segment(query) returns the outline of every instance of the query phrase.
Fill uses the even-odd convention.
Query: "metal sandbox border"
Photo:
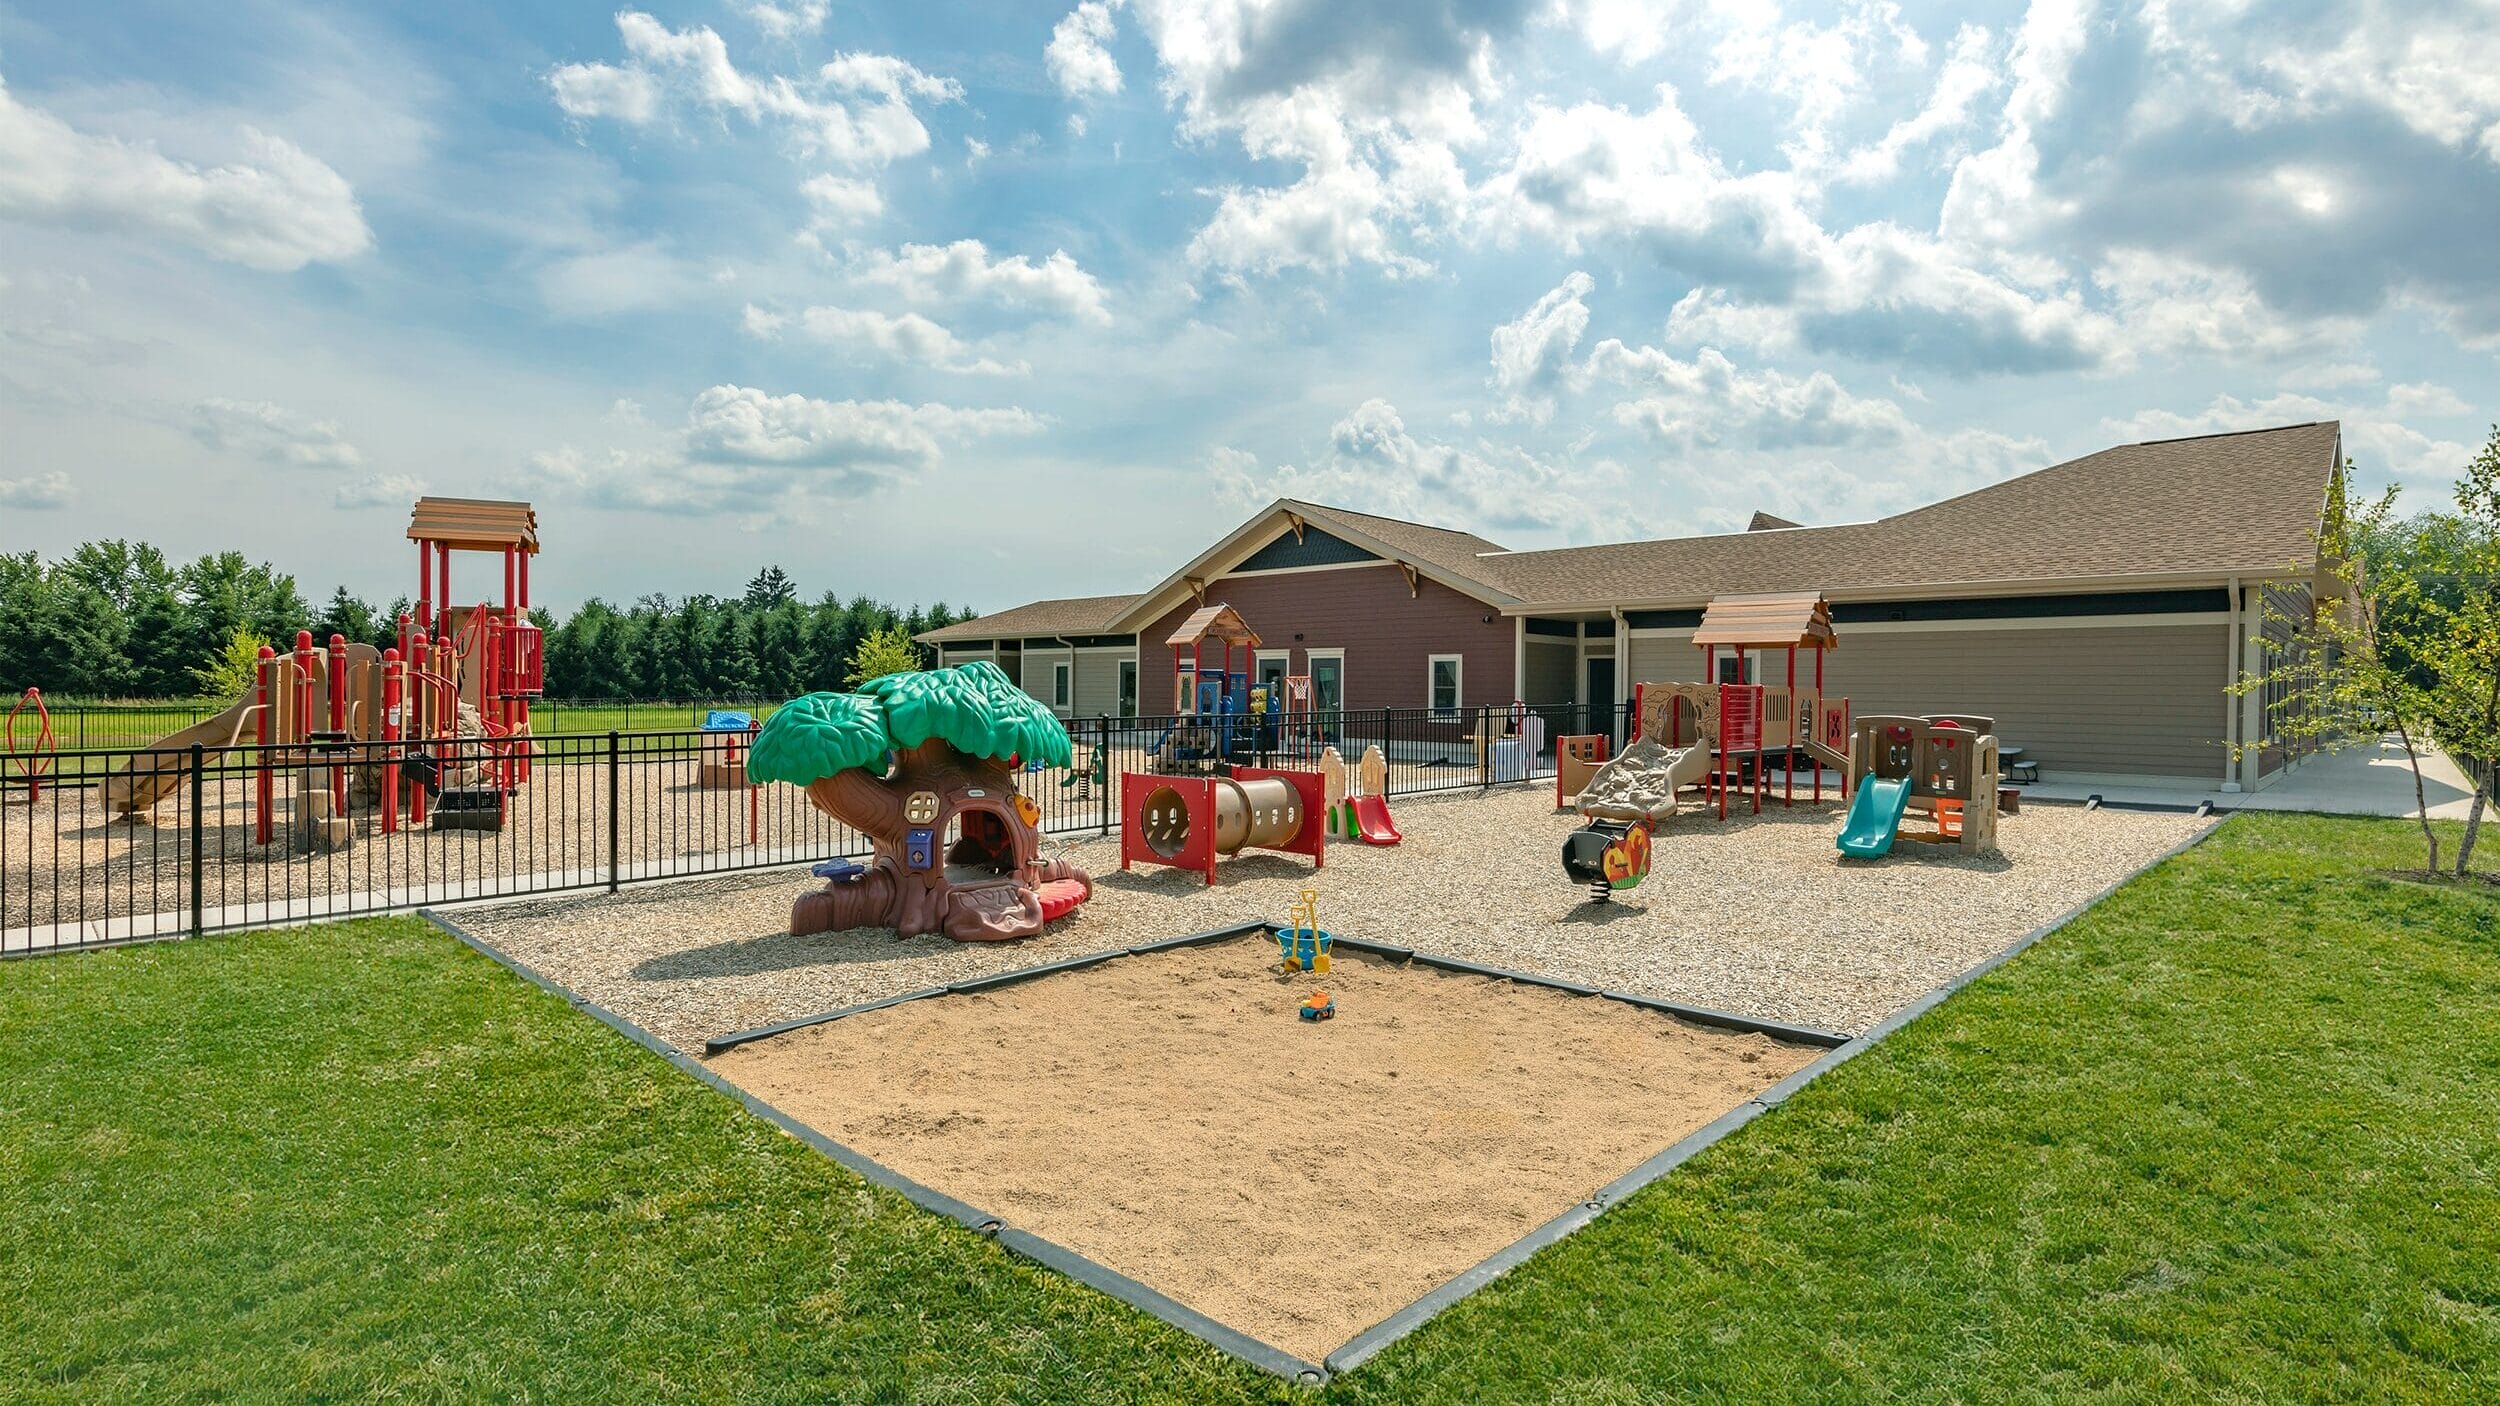
[[[457,940],[603,1022],[769,1123],[869,1181],[998,1242],[1004,1248],[1127,1303],[1259,1369],[1300,1384],[1316,1386],[1351,1370],[1441,1313],[1788,1099],[1821,1075],[1863,1052],[2092,908],[2124,884],[2210,838],[2228,820],[2223,816],[1993,954],[1903,1006],[1859,1036],[1712,1010],[1350,937],[1335,939],[1350,951],[1630,1004],[1699,1023],[1818,1046],[1824,1055],[1637,1165],[1575,1205],[1351,1338],[1315,1363],[1241,1332],[1109,1267],[913,1180],[813,1128],[722,1078],[704,1064],[616,1012],[590,1001],[469,932],[429,907],[418,914]],[[705,1054],[909,1001],[987,990],[1142,954],[1274,932],[1274,923],[1260,920],[1045,963],[876,1000],[707,1040]]]

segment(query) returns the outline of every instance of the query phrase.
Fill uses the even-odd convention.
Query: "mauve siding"
[[[2224,762],[2226,625],[2195,624],[2066,628],[1888,632],[1840,630],[1840,645],[1827,657],[1825,696],[1848,696],[1855,713],[1970,712],[1995,717],[2004,742],[2026,748],[2024,759],[2051,773],[2122,774],[2221,780]],[[1700,676],[1701,653],[1680,635],[1635,639],[1635,681],[1693,681]],[[1773,652],[1759,656],[1757,682],[1784,683],[1785,655]],[[1798,662],[1799,687],[1811,687],[1812,658],[1801,649]]]
[[[1427,707],[1427,659],[1439,653],[1463,656],[1461,705],[1508,703],[1512,696],[1515,622],[1483,603],[1425,578],[1412,598],[1403,572],[1387,564],[1379,566],[1223,578],[1208,587],[1207,603],[1231,604],[1261,638],[1263,650],[1292,650],[1291,671],[1309,673],[1308,649],[1344,649],[1347,708]],[[1165,642],[1195,607],[1187,600],[1140,631],[1141,711],[1161,712],[1170,708],[1174,652]]]

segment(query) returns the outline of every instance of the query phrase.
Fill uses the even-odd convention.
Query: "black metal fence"
[[[410,744],[344,743],[295,747],[62,748],[56,772],[32,782],[13,768],[0,778],[0,956],[376,913],[459,900],[552,893],[865,855],[868,842],[789,785],[740,785],[734,733],[618,731],[537,735],[525,757],[473,739],[450,753],[425,753],[437,794],[423,822],[377,804],[387,787],[413,784],[391,768],[418,769]],[[1503,708],[1457,710],[1385,709],[1278,718],[1102,718],[1070,720],[1074,765],[1028,769],[1017,779],[1047,834],[1065,839],[1112,834],[1120,825],[1118,786],[1123,772],[1211,773],[1232,765],[1313,766],[1329,747],[1354,768],[1376,747],[1389,797],[1476,788],[1552,775],[1552,735],[1532,752]],[[1612,707],[1537,709],[1572,731],[1608,731],[1621,723]],[[517,786],[495,786],[497,768],[510,768]]]

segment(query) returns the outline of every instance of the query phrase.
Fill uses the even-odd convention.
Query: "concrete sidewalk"
[[[2217,810],[2276,810],[2407,818],[2417,813],[2414,779],[2401,745],[2392,736],[2304,759],[2279,781],[2255,793],[2226,793],[2211,789],[2049,780],[2022,788],[2025,794],[2047,800],[2079,801],[2097,793],[2106,802],[2190,806],[2206,800]],[[2434,819],[2464,820],[2470,805],[2473,788],[2462,771],[2442,753],[2426,749],[2421,753],[2422,797]]]

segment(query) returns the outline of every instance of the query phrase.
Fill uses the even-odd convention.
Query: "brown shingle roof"
[[[1506,551],[1500,545],[1471,532],[1362,513],[1340,507],[1285,499],[1287,507],[1321,523],[1331,520],[1370,537],[1411,560],[1490,585],[1494,583],[1485,575],[1481,558],[1486,554]]]
[[[1749,520],[1746,531],[1751,532],[1799,528],[1805,525],[1757,509]]]
[[[1103,632],[1108,623],[1139,599],[1135,594],[1041,600],[915,635],[919,642],[932,644],[1003,637],[1095,634]]]
[[[1966,586],[1982,588],[2131,577],[2265,575],[2314,569],[2316,528],[2340,450],[2340,426],[2331,422],[2119,446],[1918,509],[1866,523],[1515,553],[1483,559],[1479,573],[1515,597],[1536,606],[1691,605],[1728,593],[1809,590],[1858,594]]]

